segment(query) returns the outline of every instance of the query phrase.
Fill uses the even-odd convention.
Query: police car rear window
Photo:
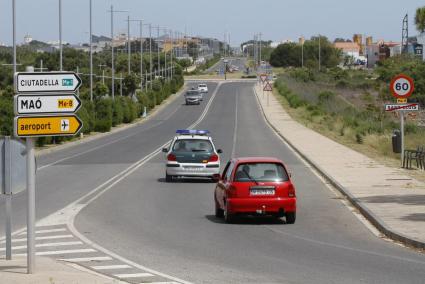
[[[179,139],[174,143],[173,148],[173,152],[211,152],[213,151],[213,147],[210,141],[206,140],[190,139]]]

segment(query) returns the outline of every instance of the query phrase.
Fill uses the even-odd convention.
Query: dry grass
[[[290,107],[286,99],[275,91],[274,95],[292,118],[298,122],[315,131],[337,142],[346,146],[371,158],[384,165],[396,168],[400,168],[400,154],[393,154],[391,140],[391,133],[386,133],[382,135],[372,134],[364,135],[362,144],[356,143],[355,130],[348,127],[343,127],[343,122],[337,119],[333,120],[328,120],[322,115],[312,116],[306,108],[302,107],[295,109]],[[423,133],[407,134],[405,138],[407,149],[415,149],[419,145],[425,145],[425,138]],[[421,181],[425,182],[425,175],[423,171],[414,169],[412,170],[406,170],[406,174]]]

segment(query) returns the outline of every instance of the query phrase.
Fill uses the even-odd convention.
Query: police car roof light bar
[[[192,130],[184,129],[181,129],[176,131],[176,133],[180,135],[208,135],[210,132],[207,130]]]

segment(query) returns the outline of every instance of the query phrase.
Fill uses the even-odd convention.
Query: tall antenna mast
[[[402,35],[402,53],[407,53],[408,51],[408,39],[409,35],[408,30],[408,14],[406,14],[403,20]]]

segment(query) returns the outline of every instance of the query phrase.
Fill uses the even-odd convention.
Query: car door
[[[226,190],[228,189],[230,182],[231,176],[232,170],[233,172],[234,163],[233,161],[229,161],[226,166],[220,179],[216,187],[216,199],[219,204],[221,208],[224,208],[224,201],[226,197]]]

